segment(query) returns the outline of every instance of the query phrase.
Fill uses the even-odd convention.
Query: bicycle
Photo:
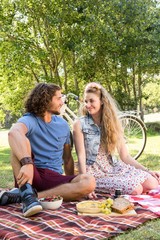
[[[136,111],[123,111],[119,116],[119,117],[122,122],[122,126],[123,126],[126,143],[128,148],[129,152],[133,158],[137,160],[141,155],[146,145],[147,137],[147,130],[145,125],[143,121],[136,115]],[[78,112],[74,113],[77,109],[77,107],[75,108],[76,110],[71,110],[68,103],[69,103],[69,99],[70,97],[79,104],[81,104],[79,100],[78,96],[72,93],[67,93],[69,94],[63,95],[63,97],[64,105],[62,106],[61,113],[62,117],[67,120],[72,130],[72,126],[74,121],[78,116]]]
[[[136,114],[136,112],[129,112],[126,111],[122,112],[120,116],[119,116],[123,126],[126,143],[128,147],[129,152],[133,158],[137,160],[141,155],[146,145],[147,137],[147,131],[146,127],[144,123]]]

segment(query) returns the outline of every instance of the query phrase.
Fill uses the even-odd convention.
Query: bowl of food
[[[43,209],[49,209],[53,210],[57,209],[62,205],[63,199],[61,196],[54,196],[52,197],[40,198],[39,200],[42,205]]]

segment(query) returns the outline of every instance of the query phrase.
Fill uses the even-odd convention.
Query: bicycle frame
[[[71,128],[72,128],[74,120],[77,118],[77,115],[69,108],[67,104],[68,102],[69,97],[70,97],[76,101],[79,102],[79,100],[78,96],[72,93],[67,93],[69,94],[63,95],[62,99],[63,97],[63,101],[64,103],[61,109],[61,116],[68,121],[69,124]]]
[[[61,109],[61,116],[65,118],[67,120],[71,127],[72,128],[73,123],[76,118],[77,118],[77,115],[68,107],[66,103],[65,102]]]

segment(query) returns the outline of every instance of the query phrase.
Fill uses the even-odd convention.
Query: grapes
[[[111,207],[113,204],[113,199],[109,198],[105,200],[101,203],[100,202],[99,208],[100,208],[102,213],[106,214],[110,214],[112,210],[111,211]]]

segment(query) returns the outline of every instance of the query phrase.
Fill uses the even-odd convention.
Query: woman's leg
[[[149,191],[158,187],[158,182],[156,178],[151,175],[143,182],[142,186],[143,188],[143,193],[147,193]]]
[[[157,179],[150,175],[146,180],[135,189],[133,191],[131,194],[132,195],[138,195],[149,192],[149,191],[158,187],[158,183]]]
[[[132,192],[131,195],[138,195],[142,194],[143,190],[143,186],[141,184],[135,188]]]

